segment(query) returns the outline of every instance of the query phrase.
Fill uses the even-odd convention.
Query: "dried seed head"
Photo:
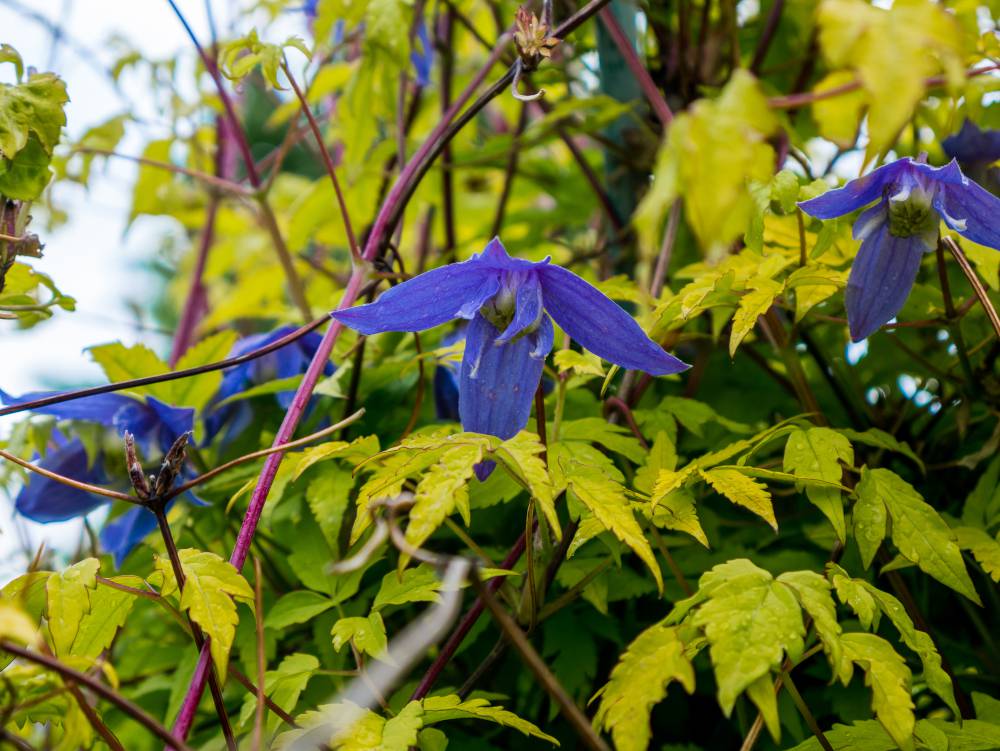
[[[126,431],[124,434],[125,450],[127,469],[130,480],[137,497],[143,500],[148,500],[150,496],[150,486],[145,476],[135,448],[134,437],[130,432]]]
[[[161,497],[169,491],[180,474],[186,455],[186,448],[191,432],[186,432],[177,438],[164,457],[154,488],[154,497]]]
[[[521,59],[527,70],[532,70],[540,63],[543,58],[550,58],[554,47],[561,41],[557,38],[548,36],[549,29],[548,25],[539,20],[534,13],[520,7],[516,13],[514,39]]]

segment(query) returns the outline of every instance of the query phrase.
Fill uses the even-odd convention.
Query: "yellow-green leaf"
[[[136,596],[116,588],[102,584],[90,592],[91,609],[81,620],[70,651],[72,655],[93,659],[97,658],[103,650],[109,647],[118,631],[124,624],[136,600]],[[112,582],[139,589],[145,589],[145,584],[141,577],[124,575],[112,578]]]
[[[500,707],[491,705],[486,699],[476,698],[463,701],[456,695],[428,697],[421,701],[424,712],[423,723],[427,726],[451,719],[481,719],[518,730],[522,734],[546,740],[554,745],[560,745],[556,739],[540,730],[537,726]]]
[[[557,539],[561,539],[561,530],[554,503],[552,483],[545,464],[540,455],[545,449],[536,434],[524,430],[513,437],[503,442],[492,451],[493,456],[502,463],[519,482],[526,486],[541,510]]]
[[[251,603],[254,597],[253,590],[240,573],[230,563],[213,553],[184,548],[179,553],[185,581],[181,594],[180,605],[202,629],[210,641],[211,654],[220,679],[224,680],[227,670],[229,653],[235,634],[238,618],[235,598]],[[156,562],[157,569],[163,573],[164,583],[161,592],[166,596],[177,591],[177,584],[169,561],[159,557]]]
[[[698,470],[700,475],[712,488],[732,502],[749,510],[769,523],[777,531],[777,524],[772,505],[770,493],[762,483],[756,482],[751,478],[736,470],[730,469],[709,469],[707,470]]]
[[[858,498],[877,497],[884,503],[892,521],[891,530],[892,540],[902,556],[914,563],[924,572],[978,604],[980,600],[966,569],[955,535],[934,508],[924,501],[916,489],[890,470],[881,468],[871,469],[865,467],[862,471],[861,480],[857,488]]]
[[[747,283],[747,291],[739,300],[738,308],[733,318],[729,346],[730,357],[734,356],[740,344],[753,328],[761,315],[765,314],[783,288],[782,284],[766,277],[756,277]]]
[[[636,553],[651,571],[661,593],[663,587],[662,574],[651,547],[644,535],[621,485],[604,474],[598,469],[576,464],[572,472],[567,474],[568,489],[594,516],[602,525]]]
[[[914,751],[913,733],[915,724],[914,707],[911,696],[911,674],[904,661],[886,640],[873,634],[861,633],[844,634],[842,640],[845,656],[864,670],[866,683],[872,690],[872,706],[877,718],[899,747],[905,751]]]
[[[991,577],[994,582],[1000,582],[1000,540],[991,536],[981,529],[970,527],[959,527],[954,530],[959,547],[963,550],[968,550],[980,565],[985,573]]]
[[[331,633],[334,649],[339,652],[343,646],[349,642],[360,652],[364,653],[376,658],[384,657],[387,646],[387,637],[382,616],[377,612],[373,612],[367,617],[349,617],[338,620],[332,628]]]
[[[594,722],[611,733],[617,751],[645,751],[651,739],[649,719],[652,708],[666,696],[668,684],[678,680],[689,694],[693,692],[695,684],[694,669],[685,653],[685,644],[679,637],[677,628],[660,623],[643,631],[628,647],[611,673],[610,680],[598,693],[600,703]]]
[[[840,484],[843,470],[841,463],[853,467],[854,453],[850,441],[836,431],[821,426],[804,430],[796,428],[790,435],[785,447],[783,464],[785,471],[793,474],[798,478],[820,480]],[[807,497],[828,518],[841,541],[846,541],[846,526],[841,491],[836,488],[808,485],[805,489]]]
[[[805,630],[800,607],[795,596],[787,586],[774,580],[770,573],[759,568],[745,558],[718,565],[702,576],[692,604],[703,601],[691,618],[691,623],[703,631],[710,645],[710,654],[718,686],[718,700],[725,714],[729,715],[739,695],[762,676],[768,676],[772,669],[779,667],[786,654],[794,660],[803,652]]]
[[[97,558],[88,558],[73,565],[63,571],[49,577],[46,584],[47,602],[47,619],[55,653],[61,657],[69,654],[83,617],[91,611],[91,592],[96,586],[96,576],[100,566]]]

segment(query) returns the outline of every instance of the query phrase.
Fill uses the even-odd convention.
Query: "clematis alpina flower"
[[[1000,130],[990,129],[983,130],[967,118],[958,132],[940,141],[942,148],[949,158],[956,159],[964,173],[994,194],[1000,193],[1000,169],[993,166],[1000,158]]]
[[[902,307],[914,283],[923,255],[935,249],[939,234],[939,223],[942,219],[948,227],[974,242],[1000,249],[1000,232],[996,225],[1000,212],[1000,200],[964,175],[955,160],[938,169],[905,157],[882,167],[837,189],[800,203],[800,208],[815,218],[828,219],[846,214],[877,201],[857,218],[853,228],[854,237],[862,242],[849,276],[845,298],[851,338],[854,342],[866,338],[895,316]]]
[[[321,341],[321,335],[311,332],[279,350],[227,369],[215,396],[206,408],[205,425],[205,441],[210,442],[223,427],[227,427],[223,442],[227,442],[247,429],[253,420],[253,411],[247,400],[225,401],[253,387],[275,380],[290,378],[304,373]],[[284,325],[270,332],[249,335],[239,340],[229,353],[229,357],[242,356],[252,351],[269,345],[293,332],[296,328]],[[293,389],[275,393],[274,397],[282,408],[287,409],[291,404],[295,393]],[[324,370],[325,375],[333,374],[333,364],[327,363]]]
[[[571,272],[545,260],[537,263],[510,257],[497,237],[484,250],[467,261],[434,269],[387,290],[373,303],[333,313],[335,319],[366,335],[389,331],[420,331],[456,319],[469,319],[459,381],[459,413],[464,430],[510,438],[526,425],[545,359],[553,344],[554,330],[550,317],[581,346],[617,365],[658,375],[673,374],[689,367],[653,342],[629,314],[593,286]]]
[[[149,396],[144,400],[116,393],[108,393],[38,408],[32,411],[66,420],[77,420],[96,423],[134,434],[136,442],[147,452],[157,449],[165,454],[176,438],[192,429],[194,409],[173,407]],[[60,521],[85,515],[108,500],[40,476],[34,476],[20,492],[15,502],[15,509],[26,517],[42,523]],[[101,544],[119,566],[131,550],[157,527],[154,515],[143,507],[135,506],[105,524],[100,534]],[[98,458],[90,464],[83,445],[78,438],[68,442],[55,432],[53,439],[55,446],[39,465],[70,478],[101,485],[104,481]],[[0,401],[7,405],[25,403],[50,395],[55,392],[30,393],[16,398],[0,390]],[[197,503],[203,503],[190,492],[187,497]]]

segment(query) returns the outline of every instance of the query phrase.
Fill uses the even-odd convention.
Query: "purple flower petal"
[[[887,164],[860,178],[851,181],[841,188],[829,191],[815,198],[799,203],[799,207],[811,216],[821,219],[829,219],[846,214],[873,202],[882,196],[884,188],[890,183],[898,178],[903,171],[909,169],[913,163],[907,158]]]
[[[896,315],[905,302],[914,283],[926,247],[919,236],[904,238],[896,237],[889,232],[889,225],[886,221],[871,231],[863,241],[851,268],[845,296],[851,339],[856,342],[868,337]]]
[[[941,184],[933,200],[933,205],[948,226],[963,236],[979,244],[1000,250],[1000,233],[997,223],[1000,218],[1000,199],[973,181],[966,178],[964,184],[945,183]]]
[[[54,416],[59,419],[80,420],[98,423],[109,427],[113,426],[115,414],[122,408],[137,403],[133,398],[118,393],[106,393],[32,409],[34,413]],[[16,397],[0,390],[0,402],[8,406],[18,405],[57,394],[62,392],[35,392]]]
[[[139,506],[130,509],[105,525],[99,536],[100,541],[104,549],[113,555],[116,567],[120,568],[128,554],[147,536],[157,528],[157,524],[154,514],[145,508]]]
[[[512,437],[526,425],[530,414],[533,398],[541,376],[545,356],[533,356],[533,352],[538,346],[538,332],[504,344],[495,343],[500,332],[482,316],[476,316],[470,323],[467,331],[465,356],[462,363],[459,393],[459,410],[464,430],[489,434],[504,439]]]
[[[942,140],[941,145],[946,154],[964,164],[985,163],[990,164],[1000,159],[1000,130],[991,129],[983,130],[966,117],[959,132]]]
[[[516,285],[515,314],[513,319],[497,340],[498,343],[505,343],[514,338],[528,327],[537,323],[542,313],[542,291],[536,273],[530,272],[523,274],[515,272],[517,278]]]
[[[538,268],[545,308],[562,328],[583,347],[606,360],[628,369],[641,370],[653,375],[673,374],[688,369],[688,365],[666,352],[656,343],[651,340],[631,316],[612,300],[590,284],[566,269],[551,264]]]
[[[46,523],[63,521],[85,515],[107,501],[104,497],[73,488],[40,475],[32,475],[27,484],[16,497],[15,506],[18,513],[37,522]],[[78,481],[94,484],[104,482],[103,474],[97,464],[91,467],[84,446],[78,437],[49,452],[39,464],[42,468]]]
[[[387,290],[374,303],[335,312],[331,315],[343,324],[366,335],[390,331],[418,331],[439,325],[455,318],[471,318],[485,302],[495,295],[499,288],[499,275],[494,268],[480,264],[478,256],[467,261],[433,269]]]

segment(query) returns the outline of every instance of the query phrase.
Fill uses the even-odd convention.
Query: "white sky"
[[[0,321],[0,388],[15,394],[38,389],[94,384],[105,380],[83,350],[86,346],[118,339],[130,344],[140,340],[164,354],[170,343],[167,337],[137,329],[127,303],[156,296],[156,280],[142,265],[154,256],[162,236],[173,230],[170,220],[141,218],[125,233],[135,166],[123,160],[110,160],[107,167],[96,167],[89,193],[73,185],[56,188],[57,203],[69,213],[70,221],[52,234],[36,228],[46,246],[44,258],[30,261],[38,269],[51,275],[60,289],[78,300],[77,312],[56,311],[54,318],[26,331],[18,331],[10,322]],[[125,37],[148,58],[165,58],[182,49],[194,60],[187,37],[165,0],[19,0],[13,4],[0,0],[0,42],[14,45],[28,66],[55,71],[66,80],[71,100],[67,108],[69,140],[131,107],[137,114],[150,116],[150,97],[140,74],[123,75],[124,99],[101,71],[109,67],[116,54],[106,42],[115,34]],[[79,537],[80,522],[40,525],[11,519],[11,501],[0,494],[0,585],[25,568],[18,538],[23,536],[33,548],[43,539],[49,547],[72,549]],[[199,37],[209,36],[205,6],[201,0],[177,0]],[[68,38],[53,46],[52,31],[14,10],[19,5],[60,24]],[[122,153],[137,154],[151,133],[132,129],[118,148]],[[225,22],[229,0],[214,0],[216,19]],[[0,82],[13,82],[13,66],[1,65]],[[11,421],[0,418],[0,434]]]

